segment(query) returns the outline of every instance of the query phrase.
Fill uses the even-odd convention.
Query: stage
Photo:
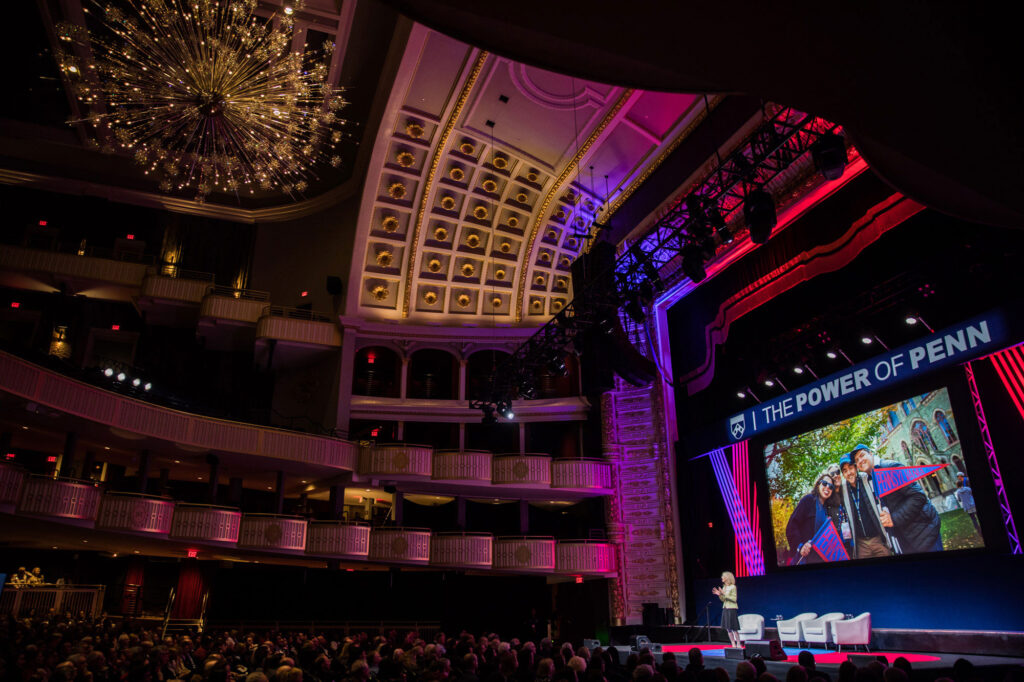
[[[1024,665],[1024,658],[1005,656],[975,654],[899,651],[872,651],[871,656],[884,656],[890,666],[896,658],[902,656],[908,660],[915,671],[929,671],[929,676],[933,679],[947,673],[951,675],[954,662],[962,657],[968,660],[976,667],[976,672],[981,679],[1001,679],[1008,668]],[[722,642],[684,643],[662,644],[661,652],[654,652],[655,659],[660,664],[665,653],[674,653],[680,670],[688,664],[688,653],[693,647],[702,650],[705,668],[723,667],[731,676],[735,675],[738,660],[725,658],[725,649],[729,643]],[[806,650],[814,654],[816,667],[833,677],[837,676],[840,664],[847,659],[848,654],[865,654],[864,650],[839,652],[818,648],[785,647],[784,650],[788,657],[786,661],[765,661],[768,671],[781,680],[785,678],[788,669],[796,663],[800,652]],[[625,646],[616,646],[620,661],[623,665],[630,654],[637,652]],[[857,662],[858,666],[863,666],[864,662]]]

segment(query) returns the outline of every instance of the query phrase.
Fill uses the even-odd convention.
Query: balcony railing
[[[477,568],[490,568],[492,564],[492,556],[493,536],[488,533],[474,533],[460,532],[458,533],[436,533],[431,537],[430,548],[430,565],[435,566]]]
[[[144,297],[200,304],[213,282],[213,274],[179,270],[172,276],[158,274],[151,268],[142,284],[141,295]]]
[[[215,318],[247,323],[256,324],[269,301],[269,292],[234,288],[222,286],[209,286],[200,306],[200,317]]]
[[[238,509],[208,505],[180,503],[176,505],[169,537],[173,539],[195,541],[225,543],[236,543],[238,540],[242,515]]]
[[[311,521],[308,525],[307,534],[306,553],[312,555],[326,557],[356,559],[365,559],[369,553],[370,529],[369,525],[338,521]]]
[[[600,574],[616,573],[615,551],[614,544],[602,541],[576,540],[565,540],[557,542],[556,551],[556,571],[561,573]]]
[[[531,453],[529,454],[511,454],[495,455],[493,459],[493,474],[492,481],[494,485],[508,485],[538,487],[551,487],[551,458],[547,455]]]
[[[432,447],[423,445],[401,444],[375,444],[361,448],[360,452],[359,473],[363,475],[380,476],[415,476],[430,477],[432,473]]]
[[[371,530],[370,539],[369,560],[374,561],[419,564],[428,564],[430,559],[431,530],[421,528],[375,528]]]
[[[97,528],[163,535],[167,535],[171,529],[175,505],[174,500],[162,497],[120,492],[107,492],[103,497],[96,525]]]
[[[101,281],[131,287],[140,286],[151,258],[142,262],[128,262],[116,259],[114,253],[90,248],[79,255],[77,251],[68,253],[6,245],[0,245],[0,269],[33,272],[61,278],[70,278],[87,281]]]
[[[501,570],[522,571],[553,572],[555,568],[555,550],[556,542],[553,537],[539,536],[517,536],[515,537],[498,537],[494,539],[493,550],[493,568]]]
[[[44,614],[52,610],[57,613],[69,612],[73,614],[83,612],[91,618],[96,618],[102,613],[105,589],[103,585],[46,585],[16,588],[6,585],[0,595],[0,615],[10,615],[17,619],[33,613],[37,615]]]
[[[26,472],[18,466],[0,462],[0,506],[13,507],[17,504],[20,498],[20,494]]]
[[[239,547],[270,550],[305,551],[306,545],[307,521],[301,517],[270,514],[244,514],[241,521],[238,542]]]
[[[160,406],[122,395],[76,380],[0,351],[0,389],[29,400],[72,415],[130,432],[198,448],[226,451],[325,466],[354,471],[358,446],[348,441],[205,417]]]
[[[468,481],[490,483],[492,479],[492,453],[485,451],[435,451],[432,457],[432,478],[436,480],[461,481]]]
[[[553,460],[551,464],[552,476],[552,486],[556,488],[597,489],[610,489],[612,485],[612,479],[611,464],[603,460],[595,459],[581,459],[567,458]]]
[[[17,508],[17,513],[86,521],[92,521],[96,518],[102,493],[101,487],[95,482],[64,478],[56,479],[44,476],[31,475],[24,479],[20,501]]]
[[[273,339],[320,346],[341,347],[341,331],[336,321],[329,314],[301,309],[273,306],[265,306],[257,324],[256,337]]]

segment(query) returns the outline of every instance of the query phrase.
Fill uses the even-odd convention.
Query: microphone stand
[[[709,644],[711,642],[710,621],[709,610],[710,606],[713,602],[713,600],[707,602],[701,610],[704,614],[705,618],[705,625],[698,630],[698,634],[694,639],[690,640],[690,634],[688,631],[687,636],[686,643],[696,642],[700,640],[706,630]],[[697,625],[700,626],[700,618],[698,614]]]

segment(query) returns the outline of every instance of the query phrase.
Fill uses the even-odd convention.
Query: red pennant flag
[[[904,467],[876,468],[874,472],[876,494],[881,497],[913,483],[918,480],[944,468],[950,464],[909,466]]]
[[[824,561],[829,562],[849,560],[849,556],[845,547],[836,529],[833,521],[829,518],[818,531],[812,541],[812,545],[814,549],[821,557]]]

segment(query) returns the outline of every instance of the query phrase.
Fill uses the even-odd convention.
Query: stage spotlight
[[[718,237],[722,244],[731,244],[734,238],[733,237],[732,232],[728,227],[723,224],[720,228],[717,229],[716,233]]]
[[[837,358],[837,354],[833,351],[829,351],[825,354],[828,358],[833,360]]]
[[[146,382],[143,387],[145,391],[147,391],[151,390],[152,386],[153,385],[149,382]]]
[[[847,153],[844,138],[836,133],[824,133],[811,147],[811,154],[816,167],[826,180],[836,180],[842,176],[847,162]]]
[[[123,372],[119,372],[116,377],[117,381],[122,382],[126,379],[126,374]]]
[[[683,249],[682,260],[681,266],[682,270],[694,283],[698,283],[706,278],[706,271],[704,267],[704,255],[699,247],[691,243]]]
[[[142,381],[138,378],[134,378],[132,381],[132,385],[135,387],[139,387]]]
[[[708,217],[705,211],[705,202],[698,194],[691,194],[686,198],[685,203],[690,218],[693,222],[700,232],[707,231]]]
[[[743,212],[752,241],[757,244],[763,244],[767,243],[777,222],[776,207],[772,195],[762,189],[756,189],[748,193],[743,205]]]
[[[717,247],[714,236],[709,233],[700,243],[700,249],[705,260],[710,260],[716,255]]]
[[[108,368],[104,369],[103,374],[107,377],[112,377],[114,373],[113,369],[108,367]]]
[[[513,411],[509,405],[502,413],[502,416],[507,419],[510,420],[514,419],[515,415]]]

